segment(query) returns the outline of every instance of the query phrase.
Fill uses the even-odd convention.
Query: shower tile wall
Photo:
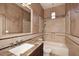
[[[78,51],[79,51],[79,45],[78,44],[79,44],[79,41],[78,41],[79,40],[79,35],[78,34],[79,34],[79,18],[78,18],[79,15],[78,14],[78,12],[76,13],[75,10],[79,10],[79,4],[78,3],[72,4],[72,3],[66,4],[66,43],[69,49],[69,54],[70,56],[79,56],[79,52]],[[73,13],[74,12],[74,13]],[[75,13],[75,14],[74,13]],[[75,21],[74,21],[75,20]],[[76,22],[76,23],[75,23]]]
[[[64,37],[65,33],[65,15],[64,17],[65,13],[65,5],[60,5],[62,6],[56,6],[58,7],[51,8],[44,10],[44,14],[45,26],[45,33],[48,35],[44,35],[44,40],[49,41],[61,43],[65,43],[65,35]],[[52,12],[55,12],[57,17],[55,18],[57,19],[52,20],[51,17],[50,17]]]
[[[42,7],[39,3],[33,3],[31,7],[32,7],[33,11],[33,20],[32,27],[33,25],[32,30],[32,32],[35,33],[42,32],[42,29],[40,29],[44,27],[40,27],[43,26],[43,23],[44,11]],[[39,21],[41,21],[41,25],[40,25]],[[39,9],[39,13],[38,11]]]

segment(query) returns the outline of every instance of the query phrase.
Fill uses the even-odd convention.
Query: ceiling
[[[45,9],[58,6],[63,4],[65,3],[40,3],[43,8]]]

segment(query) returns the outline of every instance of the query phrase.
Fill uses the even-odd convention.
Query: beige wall
[[[65,43],[65,35],[64,37],[65,33],[65,16],[62,15],[65,15],[65,5],[60,5],[62,6],[58,6],[53,8],[45,9],[44,12],[44,16],[45,20],[44,18],[45,22],[45,33],[48,35],[44,35],[44,40],[49,41],[61,43]],[[52,20],[51,17],[50,17],[52,12],[56,12],[56,19]]]
[[[55,20],[47,19],[45,29],[45,33],[49,34],[47,35],[45,35],[45,40],[48,41],[57,42],[61,43],[65,43],[65,35],[64,37],[65,31],[65,17],[61,17],[57,18]],[[52,33],[51,34],[51,32],[52,32]]]
[[[54,20],[50,19],[47,19],[46,23],[45,32],[58,32],[65,33],[65,17],[59,17]]]
[[[76,11],[79,7],[79,4],[66,4],[66,43],[69,49],[69,55],[72,56],[79,56],[79,51],[78,53],[79,49],[79,40],[78,42],[79,38],[79,28],[78,23],[79,25],[79,21],[78,18],[79,20],[78,12],[76,13],[75,9]]]
[[[37,33],[42,32],[43,29],[40,28],[43,28],[43,21],[44,11],[40,4],[38,3],[33,3],[31,6],[33,11],[33,15],[32,28],[32,33]]]
[[[62,16],[66,15],[65,14],[65,4],[55,7],[49,8],[44,10],[44,18],[51,18],[51,13],[54,12],[55,12],[57,17]]]
[[[39,4],[41,3],[33,3],[32,2],[31,7],[34,13],[38,14],[39,16],[44,17],[44,11],[41,5]]]
[[[79,19],[78,12],[79,4],[74,4],[70,3],[72,4],[66,4],[66,22],[67,24],[66,25],[67,29],[66,27],[67,32],[66,30],[67,34],[69,31],[70,33],[71,34],[75,36],[78,36],[79,34],[79,29],[78,24],[79,22],[78,17]],[[70,26],[70,30],[69,28]],[[68,22],[68,20],[69,20],[69,21]],[[68,23],[69,23],[69,24],[68,25]]]

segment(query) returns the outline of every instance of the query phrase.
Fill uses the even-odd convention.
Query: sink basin
[[[30,49],[35,45],[32,44],[25,43],[21,45],[16,47],[9,50],[9,52],[13,53],[15,55],[19,56],[25,52]]]

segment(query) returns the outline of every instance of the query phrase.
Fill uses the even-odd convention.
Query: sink
[[[30,49],[34,46],[33,44],[23,43],[25,44],[21,44],[21,45],[11,49],[8,51],[10,52],[17,56],[19,56],[25,52]]]

